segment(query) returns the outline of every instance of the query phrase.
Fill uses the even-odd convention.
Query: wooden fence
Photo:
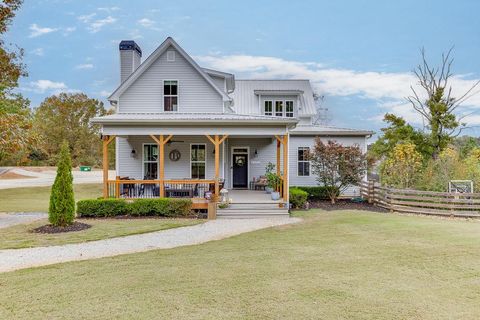
[[[439,192],[423,191],[404,189],[387,188],[373,181],[363,182],[360,186],[361,196],[369,201],[368,202],[392,211],[430,215],[462,217],[480,217],[480,193],[457,193]]]

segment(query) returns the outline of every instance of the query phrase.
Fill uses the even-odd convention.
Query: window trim
[[[277,99],[279,100],[275,100],[273,109],[274,109],[274,113],[273,111],[275,117],[284,117],[285,105],[285,100],[281,99]],[[277,102],[282,102],[282,115],[280,116],[277,115],[276,106]]]
[[[309,160],[298,160],[298,153],[300,150],[301,149],[308,149],[308,151],[309,153],[311,148],[308,146],[298,146],[297,149],[296,157],[297,161],[297,168],[296,173],[297,177],[302,178],[307,177],[311,177],[311,161]],[[304,163],[308,163],[309,169],[309,174],[307,175],[299,175],[299,164],[300,162]]]
[[[264,100],[263,114],[267,116],[273,116],[274,112],[273,111],[274,107],[274,103],[273,100]],[[266,103],[269,102],[271,103],[271,110],[270,115],[267,115],[266,110]]]
[[[149,161],[145,162],[145,147],[146,145],[150,145],[157,146],[157,151],[159,152],[157,143],[142,143],[142,181],[145,177],[145,163],[153,163],[157,163],[157,180],[159,177],[159,159],[160,155],[158,154],[156,162],[154,161]]]
[[[180,106],[179,92],[180,84],[179,80],[173,79],[164,79],[162,82],[163,86],[162,87],[162,98],[163,112],[170,113],[175,112],[179,112]],[[165,108],[165,97],[177,97],[177,110],[175,111],[166,111]],[[177,84],[177,94],[175,95],[165,95],[165,82],[167,82],[168,81],[175,81]]]
[[[194,179],[192,178],[192,146],[195,145],[204,145],[205,147],[205,160],[203,161],[193,161],[193,162],[198,163],[205,163],[205,178],[203,179],[207,179],[207,173],[208,169],[207,165],[208,153],[207,143],[190,143],[189,160],[189,173],[190,179]],[[201,179],[199,178],[194,178],[197,179]]]
[[[285,107],[285,114],[284,112],[285,117],[294,118],[295,116],[295,107],[294,107],[295,105],[294,100],[290,100],[288,99],[284,101]],[[287,102],[291,102],[292,104],[292,110],[291,112],[292,116],[287,116]],[[289,111],[288,113],[290,113]]]

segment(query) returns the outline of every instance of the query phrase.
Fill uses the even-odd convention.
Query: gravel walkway
[[[82,243],[58,246],[18,249],[0,250],[0,272],[4,272],[33,267],[71,261],[84,260],[159,249],[164,249],[199,244],[214,240],[218,240],[243,233],[270,227],[300,222],[300,218],[271,218],[269,219],[222,219],[209,221],[199,225],[184,227],[149,233]]]
[[[43,218],[47,218],[47,214],[45,213],[38,212],[33,212],[31,213],[0,213],[0,229],[8,227],[19,224],[29,223]]]

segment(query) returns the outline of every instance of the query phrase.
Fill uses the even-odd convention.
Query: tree
[[[384,117],[384,121],[389,125],[381,130],[383,133],[372,146],[369,151],[369,156],[378,159],[380,159],[390,154],[398,144],[405,143],[413,143],[424,158],[431,157],[432,150],[428,142],[428,136],[427,136],[407,123],[403,118],[387,113]]]
[[[73,164],[76,166],[80,164],[95,165],[100,163],[101,159],[101,142],[99,138],[99,127],[96,125],[91,125],[90,120],[94,117],[107,114],[102,102],[90,98],[86,95],[82,93],[68,94],[70,93],[59,93],[61,94],[47,97],[35,111],[35,130],[42,138],[40,145],[41,151],[46,154],[48,158],[52,159],[59,151],[59,145],[64,139],[69,143]]]
[[[26,149],[35,142],[35,136],[30,133],[32,125],[32,120],[29,105],[29,101],[13,91],[18,85],[19,78],[27,75],[24,64],[21,62],[23,55],[23,49],[9,50],[6,46],[4,40],[0,37],[0,164],[12,162],[12,158],[18,160],[19,154],[22,156],[27,153],[18,153]],[[22,0],[4,0],[0,7],[0,36],[2,36],[8,29],[16,12],[22,4]]]
[[[461,123],[462,117],[456,116],[456,111],[458,107],[475,93],[474,90],[480,83],[480,79],[462,95],[458,98],[452,97],[452,88],[449,82],[453,75],[451,71],[451,66],[454,59],[450,57],[453,47],[446,54],[442,54],[442,60],[439,67],[432,67],[427,61],[424,48],[421,51],[422,61],[414,71],[423,92],[418,92],[412,85],[411,88],[413,95],[407,98],[415,110],[422,118],[429,133],[429,139],[432,149],[432,158],[437,158],[441,151],[446,148],[451,141],[453,137],[458,136],[465,127],[465,123]]]
[[[49,221],[52,225],[64,227],[73,223],[75,212],[75,204],[73,188],[73,178],[71,170],[72,166],[68,143],[64,141],[61,147],[59,158],[57,165],[57,174],[51,191],[49,209]]]
[[[348,187],[352,185],[358,185],[364,176],[366,171],[366,160],[364,155],[358,145],[350,146],[343,146],[336,142],[330,140],[325,144],[316,136],[313,150],[309,155],[313,170],[313,173],[317,175],[317,181],[328,189],[328,195],[332,203],[335,203],[339,193],[343,192]]]
[[[413,187],[416,180],[419,176],[419,171],[422,165],[422,157],[418,151],[416,151],[416,146],[410,142],[397,144],[381,166],[381,179],[383,184],[399,188],[409,188]]]

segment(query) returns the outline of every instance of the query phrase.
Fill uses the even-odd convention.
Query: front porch
[[[233,203],[285,203],[288,198],[288,135],[243,136],[238,134],[188,135],[115,135],[103,136],[104,185],[103,190],[103,198],[125,198],[125,199],[170,197],[175,198],[192,198],[194,209],[207,209],[210,202],[219,202],[221,188],[226,188]],[[254,180],[264,174],[264,168],[269,161],[275,163],[277,172],[281,177],[281,181],[274,189],[280,193],[281,199],[276,201],[271,200],[271,196],[262,190],[254,191],[256,187]],[[116,179],[108,179],[108,145],[115,139],[117,143],[116,150]],[[238,163],[245,166],[245,175],[238,177]],[[242,158],[244,153],[243,162],[235,161]],[[195,149],[196,145],[205,147]],[[145,147],[154,145],[154,149]]]

